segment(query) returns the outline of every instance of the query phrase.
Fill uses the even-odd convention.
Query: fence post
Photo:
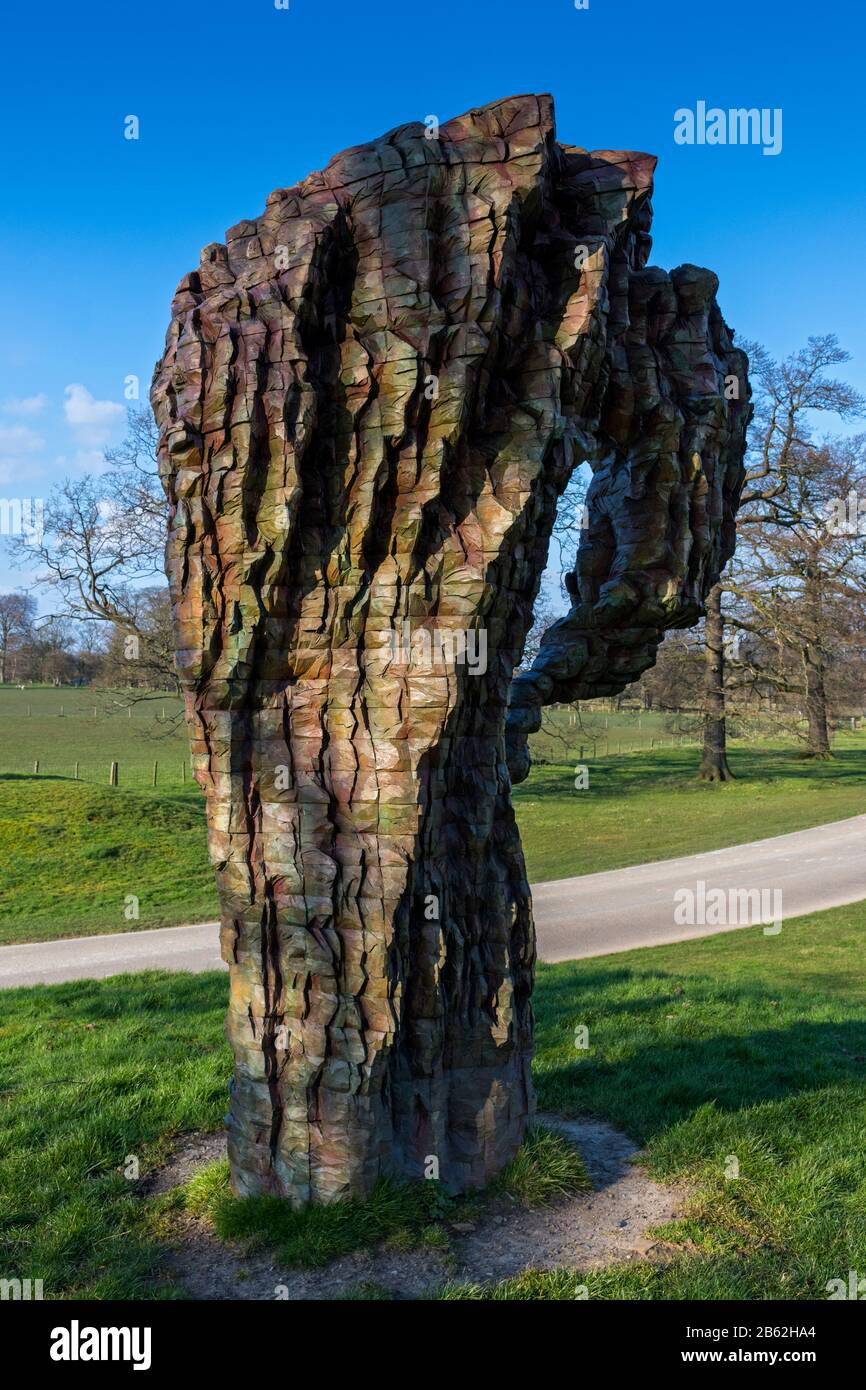
[[[153,766],[152,784],[154,787],[157,785],[158,765],[158,761],[154,761]]]
[[[34,775],[38,775],[39,771],[39,759],[34,760]]]
[[[118,786],[118,762],[113,760],[110,767],[109,780],[109,785],[114,786]]]
[[[185,783],[186,779],[186,765],[185,760],[182,763],[182,783],[186,784]]]
[[[79,780],[79,763],[80,762],[76,761],[74,767],[74,780]]]

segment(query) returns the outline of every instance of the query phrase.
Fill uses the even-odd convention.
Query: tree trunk
[[[554,143],[550,98],[520,97],[475,110],[431,137],[417,124],[342,155],[298,187],[274,193],[257,222],[241,221],[181,284],[152,392],[170,520],[167,565],[196,777],[205,790],[231,989],[227,1030],[235,1057],[228,1149],[235,1192],[320,1201],[368,1191],[377,1178],[439,1176],[457,1190],[482,1184],[515,1155],[531,1116],[532,986],[535,949],[529,887],[509,793],[528,766],[526,738],[545,704],[616,693],[650,665],[665,626],[693,622],[732,545],[748,411],[723,399],[725,376],[747,370],[715,303],[716,276],[692,266],[645,273],[652,162],[641,154],[591,156]],[[550,628],[532,671],[513,683],[546,559],[557,502],[577,461],[602,452],[568,616]]]
[[[709,592],[706,603],[703,720],[703,752],[699,775],[702,780],[714,782],[734,780],[727,760],[726,733],[724,622],[722,607],[722,587],[717,583]]]
[[[806,715],[808,722],[808,733],[807,748],[808,756],[820,760],[830,759],[832,755],[830,738],[823,658],[819,647],[809,646],[804,653],[806,680]]]

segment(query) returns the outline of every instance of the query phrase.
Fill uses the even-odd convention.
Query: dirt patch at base
[[[345,1256],[317,1270],[283,1269],[273,1255],[246,1249],[241,1242],[222,1243],[201,1220],[187,1216],[180,1217],[176,1243],[166,1256],[170,1276],[177,1289],[194,1300],[324,1300],[350,1296],[366,1285],[403,1300],[430,1297],[446,1282],[492,1284],[531,1269],[591,1269],[638,1259],[665,1261],[673,1248],[653,1238],[649,1231],[679,1215],[686,1193],[654,1182],[633,1160],[639,1150],[627,1137],[599,1120],[568,1121],[553,1115],[538,1115],[539,1122],[564,1134],[579,1149],[594,1187],[542,1209],[528,1210],[510,1199],[490,1202],[476,1221],[445,1223],[453,1242],[449,1254],[420,1250],[396,1254],[381,1247]],[[188,1180],[198,1168],[225,1155],[225,1138],[222,1134],[192,1136],[179,1144],[170,1160],[144,1183],[147,1195],[166,1192]]]
[[[142,1189],[145,1195],[152,1196],[165,1193],[188,1182],[200,1168],[226,1157],[226,1134],[222,1130],[211,1133],[188,1135],[179,1140],[166,1163],[153,1171],[143,1180]]]

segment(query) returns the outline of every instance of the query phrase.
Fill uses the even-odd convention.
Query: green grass
[[[555,1298],[589,1297],[667,1299],[813,1299],[826,1297],[826,1283],[866,1264],[866,903],[786,923],[779,937],[764,937],[759,929],[608,958],[540,967],[537,992],[538,1040],[536,1076],[540,1105],[567,1115],[597,1114],[646,1145],[646,1165],[655,1178],[685,1184],[691,1193],[684,1217],[661,1231],[680,1251],[667,1268],[641,1262],[601,1272],[533,1273],[491,1291],[451,1286],[446,1297]],[[589,1051],[574,1049],[575,1025],[589,1027]]]
[[[592,1184],[580,1154],[560,1134],[549,1128],[538,1126],[530,1131],[521,1149],[509,1165],[491,1185],[491,1195],[508,1195],[527,1207],[544,1206],[570,1193],[589,1190]]]
[[[714,1299],[823,1299],[828,1281],[866,1265],[866,903],[786,923],[778,938],[750,930],[607,958],[540,967],[536,999],[538,1022],[536,1076],[540,1106],[570,1116],[590,1114],[606,1119],[645,1146],[647,1167],[661,1180],[685,1183],[690,1194],[683,1218],[663,1231],[677,1252],[667,1268],[641,1262],[600,1272],[529,1273],[492,1291],[450,1285],[443,1296],[455,1298],[601,1298]],[[221,1032],[228,984],[223,976],[146,975],[6,992],[0,1034],[3,1122],[0,1132],[0,1227],[4,1243],[0,1263],[6,1277],[43,1278],[47,1297],[148,1297],[160,1292],[159,1259],[171,1205],[147,1198],[121,1174],[128,1155],[139,1155],[143,1169],[174,1134],[218,1128],[230,1064]],[[226,1193],[224,1167],[196,1177],[179,1199],[229,1235],[272,1236],[283,1257],[318,1260],[384,1234],[408,1248],[441,1222],[423,1203],[439,1200],[428,1184],[412,1194],[382,1190],[369,1212],[360,1205],[323,1214],[291,1213],[274,1204],[236,1203]],[[557,1171],[558,1161],[527,1181],[532,1201]],[[589,1051],[574,1049],[576,1025],[589,1027]],[[510,1190],[517,1195],[527,1182],[512,1172]]]
[[[380,1181],[366,1201],[348,1200],[329,1206],[311,1206],[297,1211],[275,1198],[236,1199],[231,1193],[227,1161],[218,1161],[201,1170],[171,1200],[171,1204],[207,1220],[224,1240],[246,1239],[272,1250],[284,1265],[292,1267],[318,1267],[337,1257],[384,1242],[390,1250],[402,1252],[419,1247],[447,1250],[450,1244],[444,1222],[478,1216],[479,1199],[476,1195],[454,1196],[439,1182],[431,1180],[409,1184]],[[562,1135],[540,1126],[530,1131],[518,1155],[490,1186],[485,1196],[491,1200],[507,1196],[526,1206],[538,1207],[573,1192],[587,1190],[591,1184],[581,1157]]]
[[[153,1294],[163,1246],[150,1231],[146,1205],[123,1170],[136,1158],[142,1171],[167,1149],[167,1140],[176,1133],[218,1129],[224,1115],[229,1056],[222,1034],[226,1000],[226,980],[216,975],[146,975],[10,991],[3,993],[0,1056],[2,1123],[0,1132],[0,1268],[11,1276],[43,1278],[45,1297],[131,1298]]]
[[[0,857],[4,868],[0,890],[0,943],[49,940],[67,936],[158,927],[213,918],[218,915],[215,885],[207,854],[204,808],[198,787],[157,794],[46,779],[20,779],[0,777]]]
[[[37,758],[41,776],[73,779],[77,761],[80,780],[107,786],[111,761],[119,762],[119,787],[151,787],[154,761],[158,762],[158,786],[173,788],[183,786],[182,778],[190,779],[189,748],[185,729],[181,721],[181,702],[172,695],[148,694],[130,706],[128,696],[94,688],[17,687],[0,685],[0,774],[32,775]]]
[[[186,1196],[186,1208],[209,1219],[219,1236],[226,1240],[248,1239],[256,1246],[269,1248],[285,1267],[320,1267],[331,1260],[360,1249],[368,1249],[389,1238],[394,1249],[410,1249],[426,1243],[435,1243],[436,1223],[459,1210],[459,1203],[433,1181],[404,1185],[383,1181],[378,1183],[366,1201],[348,1200],[328,1206],[312,1206],[296,1211],[279,1198],[236,1199],[230,1194],[227,1163],[219,1165],[213,1179],[213,1190],[204,1204]]]
[[[514,801],[531,883],[621,867],[749,842],[866,812],[866,735],[854,733],[837,737],[835,758],[819,764],[803,759],[794,745],[750,744],[734,746],[729,759],[738,780],[723,784],[704,784],[696,778],[698,758],[695,748],[659,749],[585,763],[589,768],[589,789],[574,791],[574,764],[534,766],[528,780],[514,789]]]
[[[177,703],[161,695],[134,708],[132,719],[112,710],[111,697],[86,690],[18,689],[0,686],[0,859],[5,869],[0,895],[0,944],[171,925],[210,919],[218,914],[216,894],[207,855],[204,799],[197,785],[179,781],[187,750],[184,732],[159,724],[164,707],[168,721],[177,714]],[[697,781],[698,750],[693,746],[665,747],[590,759],[590,789],[574,790],[574,763],[545,763],[534,767],[529,780],[515,789],[514,801],[532,883],[746,842],[858,814],[866,810],[866,731],[837,733],[833,761],[817,764],[803,760],[795,744],[735,742],[730,756],[738,781],[720,786]],[[588,720],[597,733],[645,742],[663,733],[666,720],[661,715],[594,715]],[[560,711],[556,719],[578,754],[581,734]],[[120,762],[120,786],[107,786],[107,766],[112,757]],[[535,750],[555,748],[564,757],[564,745],[540,734]],[[154,790],[149,784],[153,759],[160,760],[160,781]],[[139,918],[126,914],[129,895],[139,898]],[[72,780],[76,758],[92,780]],[[41,758],[38,777],[31,770],[34,756]]]

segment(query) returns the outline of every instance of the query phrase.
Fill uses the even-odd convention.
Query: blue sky
[[[70,5],[50,1],[12,8],[3,21],[8,57],[0,93],[0,221],[3,330],[0,336],[0,496],[42,496],[63,474],[98,468],[102,449],[122,433],[125,377],[139,376],[144,397],[161,348],[174,286],[198,261],[198,250],[243,217],[258,215],[271,188],[294,183],[343,148],[430,113],[444,120],[471,107],[517,92],[550,91],[555,97],[560,139],[589,147],[645,149],[658,155],[653,261],[668,268],[688,260],[717,270],[724,315],[742,336],[760,339],[779,356],[813,333],[836,332],[855,358],[846,374],[866,391],[866,321],[863,311],[862,11],[849,0],[696,4],[681,0],[593,0],[580,12],[571,0],[418,0],[290,1],[286,12],[269,0]],[[708,106],[782,108],[784,141],[777,157],[754,146],[677,145],[673,112],[703,100]],[[23,583],[0,553],[0,589]],[[125,116],[140,120],[139,141],[123,139]]]

